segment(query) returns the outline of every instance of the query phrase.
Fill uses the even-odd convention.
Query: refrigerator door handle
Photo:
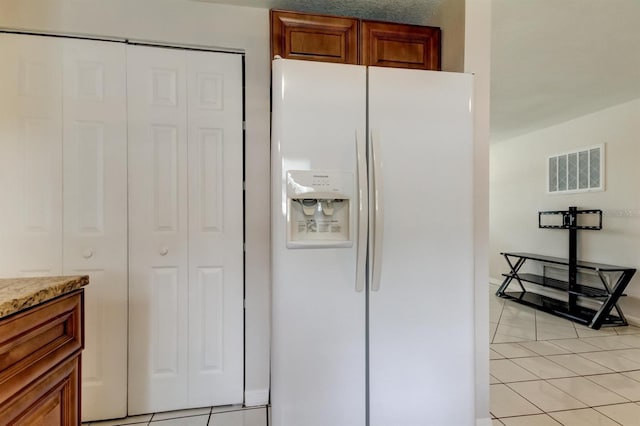
[[[360,146],[357,129],[355,134],[356,166],[357,173],[358,213],[357,255],[356,272],[356,292],[364,292],[366,277],[367,232],[368,226],[368,192],[366,159],[365,155],[366,149]]]
[[[379,291],[381,274],[384,224],[383,199],[383,180],[382,163],[380,159],[379,136],[376,132],[372,130],[370,138],[371,142],[373,185],[373,204],[373,244],[372,251],[373,253],[372,266],[371,291]]]

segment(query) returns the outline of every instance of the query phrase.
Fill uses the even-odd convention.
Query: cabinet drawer
[[[61,364],[44,376],[38,379],[22,390],[20,394],[16,395],[5,403],[0,405],[0,423],[4,424],[32,426],[49,426],[78,425],[80,419],[78,402],[79,404],[80,377],[79,373],[80,363],[80,356],[75,356]]]
[[[83,292],[80,290],[11,316],[0,321],[0,405],[26,385],[42,376],[50,369],[75,353],[79,353],[83,347],[83,335],[81,323],[82,318]]]

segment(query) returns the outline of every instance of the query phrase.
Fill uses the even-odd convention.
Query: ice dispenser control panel
[[[302,171],[292,170],[287,172],[287,248],[298,248],[349,247],[353,245],[350,222],[354,193],[354,178],[352,173],[335,171],[315,170],[308,170]]]

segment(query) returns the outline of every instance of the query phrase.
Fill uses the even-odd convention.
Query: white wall
[[[570,206],[601,209],[610,213],[632,214],[628,216],[604,215],[602,231],[578,231],[578,259],[640,268],[640,192],[637,187],[640,182],[640,99],[490,146],[491,147],[490,202],[491,209],[490,273],[493,280],[501,280],[501,273],[506,272],[508,267],[499,251],[522,251],[566,257],[568,253],[568,232],[563,230],[537,229],[537,212],[545,210],[565,210]],[[546,190],[546,156],[606,142],[605,191],[568,195],[547,195]],[[629,319],[640,325],[640,274],[636,274],[626,291],[629,297],[621,299],[622,309]]]
[[[465,52],[465,0],[446,0],[441,3],[437,12],[427,25],[436,26],[441,27],[441,63],[443,71],[460,72],[464,72]]]
[[[0,0],[0,28],[64,34],[73,34],[136,39],[171,44],[193,44],[245,52],[246,66],[246,231],[246,395],[247,404],[264,404],[268,402],[270,317],[269,236],[269,91],[270,85],[269,30],[268,9],[248,8],[179,0]]]

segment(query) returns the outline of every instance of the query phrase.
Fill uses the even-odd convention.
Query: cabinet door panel
[[[127,167],[125,46],[118,43],[68,39],[64,41],[63,177],[64,230],[63,247],[64,256],[63,269],[65,274],[90,274],[91,285],[87,287],[85,294],[87,306],[86,327],[86,346],[83,356],[83,418],[89,420],[122,417],[126,415],[127,279],[127,216],[126,205],[127,183],[125,171]]]
[[[354,64],[358,64],[358,19],[352,18],[316,15],[279,11],[271,11],[272,56],[278,55],[284,58],[322,61]]]
[[[242,59],[237,55],[197,52],[189,52],[187,56],[188,90],[189,162],[188,169],[189,209],[189,402],[193,406],[238,404],[243,402],[243,291],[242,148]]]
[[[3,198],[3,205],[11,207],[0,209],[0,277],[60,275],[62,262],[62,147],[62,41],[56,38],[10,34],[0,34],[0,48],[3,64],[0,70],[0,129],[2,152],[0,158],[0,192]]]
[[[365,65],[401,68],[440,70],[440,28],[370,21],[361,21],[361,64]]]
[[[45,376],[53,366],[80,352],[83,346],[82,331],[83,302],[81,292],[75,292],[5,318],[0,322],[0,405],[7,405],[7,399],[19,393],[24,385]]]
[[[4,424],[37,426],[63,426],[80,424],[78,403],[79,399],[80,385],[79,381],[80,357],[76,356],[65,361],[30,384],[6,404],[0,405],[0,418]]]
[[[183,408],[187,407],[187,361],[188,331],[187,194],[187,142],[186,67],[184,51],[136,46],[127,46],[129,169],[129,414],[135,414]]]

